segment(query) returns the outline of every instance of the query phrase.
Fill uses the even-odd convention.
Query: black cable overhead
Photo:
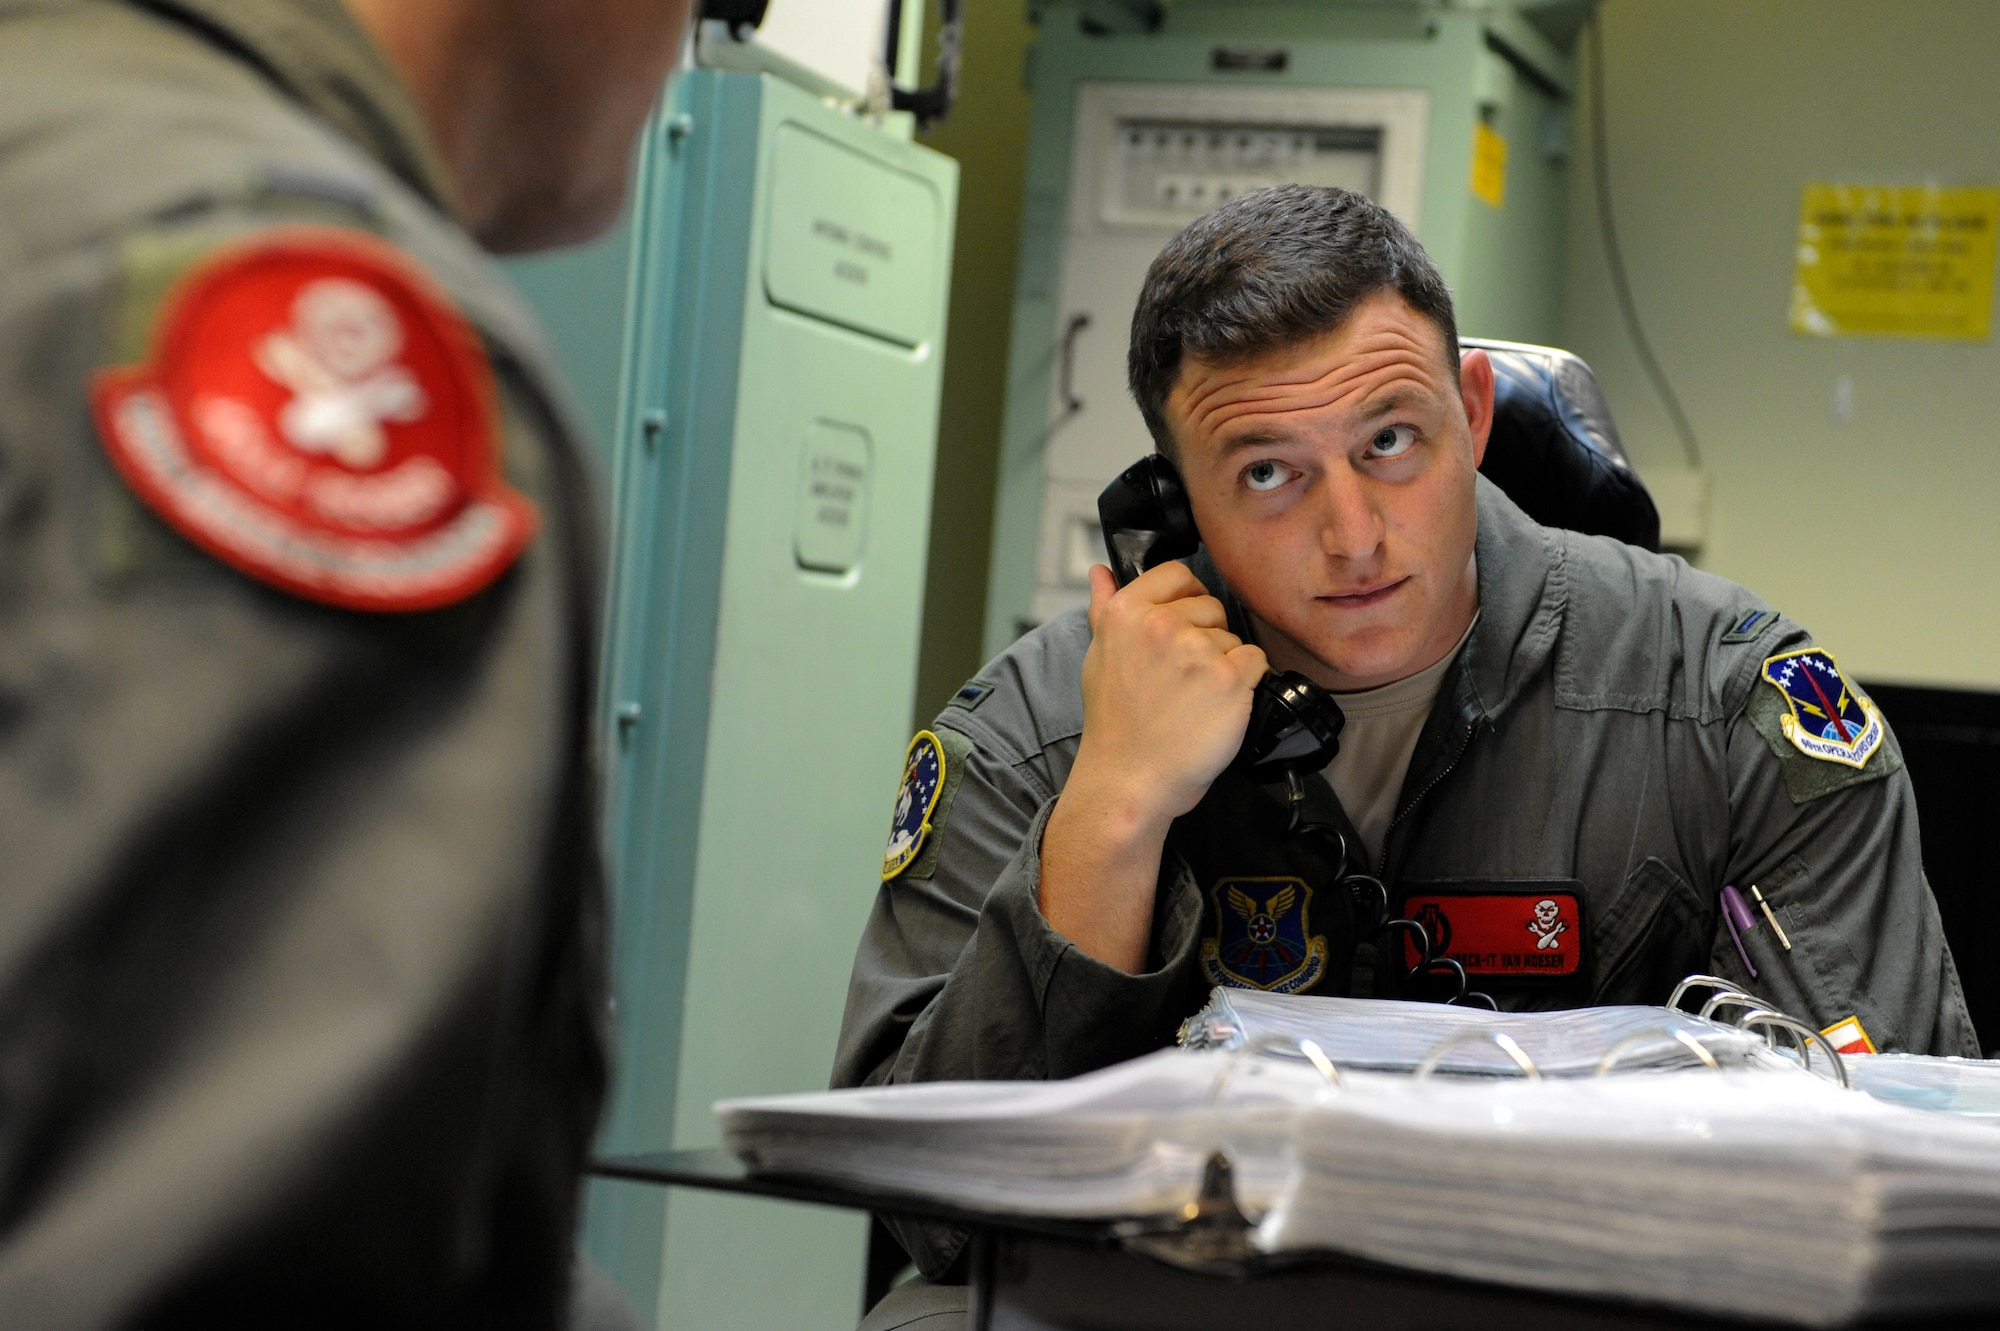
[[[1598,216],[1607,263],[1622,316],[1635,351],[1682,440],[1690,467],[1700,469],[1701,455],[1697,437],[1679,399],[1653,351],[1641,324],[1620,247],[1613,213],[1608,160],[1601,9],[1588,21],[1593,172]]]
[[[900,52],[903,0],[889,0],[885,58],[890,84],[891,109],[912,112],[921,128],[947,116],[955,100],[958,79],[962,22],[962,0],[939,0],[940,18],[935,83],[927,87],[907,89],[895,84],[894,78]]]
[[[767,15],[769,0],[703,0],[699,15],[702,20],[719,20],[727,23],[731,36],[739,40],[747,40]]]

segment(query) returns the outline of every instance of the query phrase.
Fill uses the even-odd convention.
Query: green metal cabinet
[[[767,75],[698,70],[679,75],[642,148],[629,245],[522,268],[521,285],[571,344],[602,355],[612,290],[625,293],[615,341],[623,361],[612,435],[613,562],[602,690],[608,845],[613,876],[616,1081],[598,1149],[611,1153],[713,1144],[710,1103],[723,1096],[823,1088],[829,1074],[853,951],[875,893],[915,684],[956,186],[955,163]],[[850,1328],[859,1314],[865,1230],[860,1216],[597,1181],[588,1192],[584,1247],[661,1328]]]
[[[1124,346],[1139,275],[1173,226],[1124,225],[1091,194],[1112,179],[1091,120],[1108,100],[1136,106],[1154,89],[1148,123],[1237,124],[1254,134],[1318,125],[1384,132],[1384,181],[1396,157],[1395,199],[1372,195],[1410,220],[1453,287],[1462,331],[1492,337],[1548,342],[1557,335],[1573,63],[1564,49],[1593,0],[1366,0],[1314,0],[1279,4],[1189,0],[1162,7],[1102,0],[1038,3],[1039,32],[1027,69],[1034,96],[988,589],[985,648],[995,654],[1029,625],[1087,599],[1086,565],[1101,556],[1093,523],[1095,490],[1152,445],[1122,385]],[[1483,125],[1508,144],[1505,194],[1499,207],[1475,196],[1471,184],[1476,127]],[[1252,171],[1239,182],[1298,178],[1282,163]]]

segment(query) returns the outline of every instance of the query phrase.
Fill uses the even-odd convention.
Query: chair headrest
[[[1653,501],[1625,455],[1607,405],[1588,365],[1576,355],[1556,348],[1476,338],[1461,338],[1461,349],[1485,351],[1494,366],[1496,386],[1495,419],[1481,471],[1530,516],[1544,525],[1617,538],[1652,551],[1659,548],[1660,522]]]

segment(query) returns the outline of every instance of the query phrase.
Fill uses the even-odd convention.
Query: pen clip
[[[1769,922],[1785,951],[1792,951],[1792,945],[1769,905],[1757,885],[1753,884],[1751,888],[1751,894]]]

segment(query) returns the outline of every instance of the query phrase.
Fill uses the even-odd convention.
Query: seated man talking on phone
[[[1089,610],[1045,623],[991,662],[914,742],[879,898],[856,961],[834,1081],[842,1086],[951,1078],[1065,1078],[1166,1045],[1214,984],[1307,994],[1427,998],[1487,995],[1502,1009],[1664,1002],[1679,977],[1703,970],[1733,978],[1784,1010],[1888,1050],[1979,1054],[1921,861],[1913,791],[1887,724],[1830,655],[1751,592],[1664,555],[1536,524],[1478,472],[1493,417],[1494,371],[1484,352],[1459,350],[1449,290],[1413,235],[1379,206],[1341,189],[1283,186],[1240,197],[1187,226],[1152,263],[1132,323],[1128,380],[1159,448],[1182,477],[1205,554],[1151,568],[1122,588],[1096,567]],[[1347,723],[1325,777],[1258,785],[1234,766],[1256,686],[1269,670],[1294,670],[1337,696]],[[1758,894],[1740,955],[1719,914],[1724,886]],[[956,1255],[948,1236],[905,1233],[921,1268],[937,1279]]]

